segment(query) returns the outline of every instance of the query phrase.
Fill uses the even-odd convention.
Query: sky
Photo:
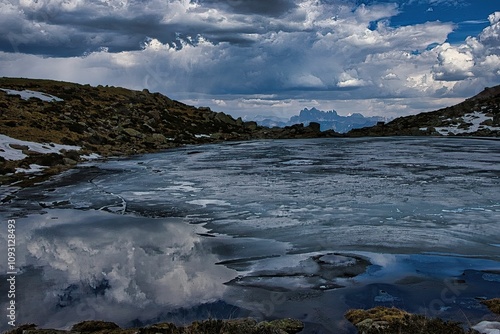
[[[297,114],[303,108],[334,109],[342,115],[358,112],[368,116],[396,117],[428,111],[456,104],[488,87],[500,84],[500,0],[492,0],[173,0],[0,0],[0,76],[55,79],[94,85],[112,85],[141,90],[145,88],[191,105],[208,106],[215,110],[250,119],[260,114],[286,118]]]

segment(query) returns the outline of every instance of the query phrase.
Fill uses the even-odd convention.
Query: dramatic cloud
[[[468,1],[412,0],[408,1],[300,0],[253,1],[229,0],[225,1],[207,0],[88,1],[66,0],[35,1],[25,0],[10,1],[0,0],[0,30],[7,32],[0,35],[0,75],[51,78],[85,83],[118,85],[138,89],[147,88],[196,105],[206,105],[240,116],[261,113],[294,113],[306,106],[332,107],[344,113],[353,112],[388,114],[392,116],[421,111],[410,99],[431,98],[436,106],[458,101],[500,81],[499,64],[500,12],[490,14],[487,28],[457,43],[447,40],[461,25],[450,20],[428,20],[423,16],[408,24],[393,24],[394,20],[405,15],[412,6],[423,6],[422,15],[426,15],[428,7],[472,6]],[[353,101],[348,109],[340,110],[336,105],[347,105],[341,101]],[[470,17],[476,27],[487,15],[483,17]],[[250,101],[270,100],[266,107]]]
[[[478,37],[469,37],[464,44],[453,46],[447,43],[434,48],[438,55],[438,63],[433,68],[434,77],[438,80],[453,81],[460,81],[469,78],[490,78],[493,82],[499,78],[500,72],[500,11],[489,16],[490,26],[484,29]]]

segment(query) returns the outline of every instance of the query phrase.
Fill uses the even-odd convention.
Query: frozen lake
[[[17,322],[62,328],[81,320],[98,319],[113,321],[125,327],[164,321],[182,323],[210,317],[223,318],[252,316],[259,318],[294,317],[305,322],[307,333],[352,333],[355,329],[342,316],[350,308],[366,308],[380,305],[401,307],[407,310],[472,323],[488,317],[488,311],[478,302],[482,298],[499,297],[500,285],[500,141],[456,138],[359,138],[239,142],[183,148],[138,157],[84,165],[39,186],[18,191],[10,203],[2,204],[0,214],[2,222],[0,254],[7,254],[7,220],[16,219],[17,265],[18,269],[16,294]],[[0,296],[7,296],[7,256],[0,263]],[[1,309],[7,308],[7,298],[1,297]]]

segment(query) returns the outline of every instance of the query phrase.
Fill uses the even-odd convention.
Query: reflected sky
[[[124,324],[136,319],[146,321],[155,317],[159,313],[216,301],[222,298],[225,288],[223,283],[235,277],[235,271],[215,264],[218,260],[198,234],[205,231],[201,226],[185,224],[181,219],[166,218],[158,219],[130,216],[120,216],[102,211],[80,211],[65,209],[52,209],[41,215],[32,215],[18,219],[17,232],[17,266],[22,269],[18,279],[18,295],[16,301],[20,306],[18,320],[34,322],[42,326],[60,327],[70,325],[77,319],[88,317],[112,320]],[[1,242],[0,254],[6,254],[6,243]],[[1,262],[0,271],[6,272],[5,261]]]

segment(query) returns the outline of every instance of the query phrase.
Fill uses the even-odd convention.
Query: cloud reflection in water
[[[143,322],[158,316],[160,312],[167,312],[217,301],[221,298],[226,288],[222,283],[235,278],[235,271],[222,266],[215,265],[218,261],[198,234],[205,231],[202,227],[187,224],[178,218],[167,218],[157,219],[129,216],[120,216],[100,211],[59,210],[50,210],[45,215],[32,215],[18,220],[17,266],[23,269],[23,273],[18,275],[19,287],[16,301],[19,306],[18,322],[28,321],[36,323],[40,326],[63,327],[88,318],[109,319],[124,324],[135,318]],[[5,253],[6,244],[2,243],[0,253]]]

